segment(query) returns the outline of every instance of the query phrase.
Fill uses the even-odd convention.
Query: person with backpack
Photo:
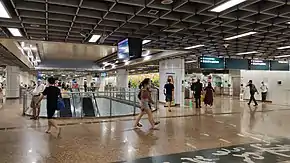
[[[255,85],[253,84],[252,80],[249,80],[247,87],[249,87],[250,91],[250,99],[248,103],[249,106],[253,100],[255,104],[253,105],[256,106],[258,105],[256,101],[255,96],[254,96],[256,92],[259,94],[257,90]]]
[[[153,116],[152,112],[150,108],[150,103],[153,103],[153,99],[152,101],[151,96],[149,89],[150,87],[150,80],[149,78],[145,78],[141,83],[139,87],[140,89],[140,93],[139,91],[138,97],[140,101],[140,105],[141,111],[137,117],[134,127],[137,128],[138,128],[142,127],[142,123],[141,125],[140,121],[144,114],[146,114],[148,115],[148,119],[151,125],[151,129],[155,129],[155,126],[159,124],[161,122],[156,122],[153,120]]]

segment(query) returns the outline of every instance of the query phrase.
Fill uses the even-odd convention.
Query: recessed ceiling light
[[[129,65],[130,61],[126,61],[125,64],[125,65]]]
[[[260,53],[257,51],[249,51],[251,52],[246,52],[238,53],[235,55],[245,55],[249,54]]]
[[[223,40],[228,40],[237,39],[238,38],[247,36],[252,35],[258,33],[256,32],[249,32],[245,33],[238,35],[226,38]]]
[[[145,51],[142,55],[144,57],[149,55],[150,54],[150,50]]]
[[[283,55],[279,56],[275,56],[275,58],[283,58],[290,57],[290,55]]]
[[[3,18],[11,18],[11,17],[7,10],[2,1],[0,1],[0,17]]]
[[[19,30],[20,29],[14,28],[8,28],[8,29],[13,36],[18,37],[22,37],[22,35]]]
[[[184,49],[189,50],[187,49],[192,49],[205,46],[206,45],[195,45],[193,46],[192,46],[184,48]]]
[[[284,47],[280,47],[276,48],[279,50],[288,49],[290,48],[290,46],[282,46]]]
[[[102,35],[94,35],[90,38],[89,42],[97,42],[101,36]]]
[[[34,27],[36,27],[37,28],[41,26],[37,24],[32,24],[29,26]]]
[[[173,0],[162,0],[161,3],[162,4],[167,5],[168,4],[172,4],[173,2]]]
[[[143,40],[142,43],[143,45],[148,43],[152,41],[150,40]]]
[[[288,24],[290,24],[290,22],[285,23]]]
[[[146,56],[145,58],[144,56],[144,61],[150,60],[151,58],[151,56]]]
[[[247,0],[230,0],[216,7],[209,11],[216,12],[221,12],[232,7],[237,5]]]

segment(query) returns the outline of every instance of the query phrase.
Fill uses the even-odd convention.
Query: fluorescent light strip
[[[206,46],[204,45],[196,45],[192,46],[183,48],[187,50],[196,48]]]
[[[143,45],[148,43],[152,41],[150,40],[143,40],[142,43]]]
[[[193,63],[197,61],[195,60],[191,60],[193,61],[187,61],[184,63]]]
[[[284,47],[280,47],[276,48],[279,50],[288,49],[290,48],[290,46],[285,46]]]
[[[11,18],[11,17],[7,10],[2,1],[0,1],[0,17],[3,18]]]
[[[90,38],[89,42],[97,42],[101,36],[102,35],[94,35]]]
[[[275,56],[275,58],[283,58],[290,57],[290,55],[283,55],[279,56]]]
[[[260,53],[257,51],[249,51],[251,52],[246,52],[238,53],[235,55],[245,55],[249,54]]]
[[[228,40],[237,39],[238,38],[247,36],[252,35],[258,33],[256,32],[249,32],[245,33],[238,35],[226,38],[223,40]]]
[[[13,36],[18,37],[22,37],[22,35],[19,30],[20,29],[14,28],[8,28],[8,29]]]
[[[221,12],[232,7],[237,5],[247,0],[230,0],[216,7],[209,11],[216,12]]]

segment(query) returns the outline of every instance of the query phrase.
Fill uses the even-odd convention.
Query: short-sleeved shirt
[[[166,91],[167,96],[168,95],[172,95],[172,91],[174,90],[174,85],[172,83],[168,83],[166,84],[165,84],[164,88]]]
[[[47,109],[49,110],[53,110],[57,109],[57,105],[58,97],[61,97],[61,92],[59,88],[54,86],[49,86],[48,88],[47,86],[43,92],[43,95],[47,96]]]

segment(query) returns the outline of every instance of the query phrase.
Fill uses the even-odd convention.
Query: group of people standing
[[[193,95],[195,102],[196,108],[201,108],[201,97],[204,96],[204,97],[203,101],[206,107],[209,106],[210,108],[213,104],[213,98],[215,90],[214,89],[212,86],[211,82],[208,82],[207,86],[203,87],[203,85],[200,81],[200,79],[197,79],[197,81],[192,83],[191,88],[192,92],[193,90]]]

